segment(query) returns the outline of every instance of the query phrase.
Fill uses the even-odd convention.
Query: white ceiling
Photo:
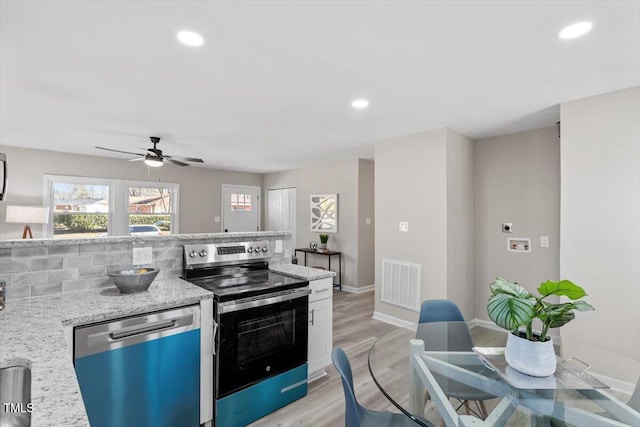
[[[163,137],[160,147],[170,155],[203,157],[207,167],[263,172],[301,167],[338,158],[373,156],[372,143],[395,136],[446,126],[475,139],[554,125],[559,119],[558,103],[640,84],[640,1],[497,1],[351,2],[273,1],[239,2],[185,1],[0,1],[0,144],[126,158],[94,149],[95,144],[131,152],[147,145],[150,134]],[[593,30],[583,38],[566,41],[556,36],[565,25],[584,20],[593,21]],[[197,49],[183,46],[174,37],[182,28],[202,33],[206,43]],[[368,98],[371,107],[364,111],[354,111],[349,104],[357,97]]]

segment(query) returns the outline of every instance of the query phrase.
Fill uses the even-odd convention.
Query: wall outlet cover
[[[540,247],[545,248],[549,248],[550,243],[549,238],[549,236],[541,236],[540,239]]]
[[[147,265],[152,263],[152,247],[140,247],[138,248],[133,248],[132,261],[132,265]]]
[[[399,231],[404,232],[408,232],[408,222],[400,222],[399,225]]]
[[[276,240],[275,243],[275,253],[282,253],[283,249],[283,241],[281,240]]]

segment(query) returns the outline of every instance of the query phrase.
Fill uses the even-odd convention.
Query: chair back
[[[444,321],[465,321],[463,314],[456,304],[450,300],[427,300],[422,303],[419,318],[419,323],[437,322]]]
[[[351,366],[347,356],[343,350],[339,347],[335,347],[332,352],[332,361],[337,371],[341,375],[345,398],[345,423],[346,427],[360,427],[359,416],[359,405],[356,399],[354,391]]]

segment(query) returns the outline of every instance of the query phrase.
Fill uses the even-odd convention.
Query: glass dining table
[[[585,372],[584,368],[559,358],[557,371],[552,377],[537,378],[518,373],[504,363],[503,348],[476,348],[472,351],[459,351],[455,347],[449,351],[425,351],[425,341],[432,340],[427,348],[447,348],[447,341],[456,342],[455,334],[468,333],[466,322],[432,322],[418,325],[418,331],[401,328],[387,333],[376,340],[369,351],[368,364],[370,373],[375,383],[388,400],[417,425],[428,426],[425,419],[436,425],[441,421],[448,426],[595,426],[640,426],[640,413],[618,399],[608,390],[608,386]],[[488,413],[483,421],[479,416],[458,413],[451,399],[445,395],[447,381],[461,383],[496,397],[485,402]]]

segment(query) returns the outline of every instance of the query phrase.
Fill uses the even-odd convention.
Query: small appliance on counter
[[[307,391],[308,367],[307,363],[309,288],[308,281],[285,276],[269,271],[268,262],[271,257],[268,241],[195,245],[185,245],[183,278],[191,283],[213,292],[214,311],[214,344],[214,417],[216,426],[229,427],[244,426],[306,395]]]

